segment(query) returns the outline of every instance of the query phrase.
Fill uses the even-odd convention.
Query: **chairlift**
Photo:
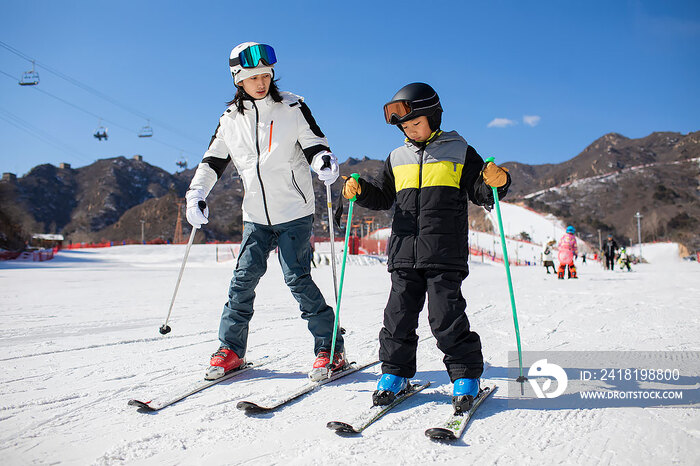
[[[147,125],[142,127],[138,133],[138,137],[142,138],[151,137],[153,136],[153,130],[151,126],[150,125],[150,120],[149,120]]]
[[[185,157],[180,157],[180,159],[176,161],[176,164],[180,169],[185,170],[187,169],[188,164],[187,159],[183,158]]]
[[[99,140],[100,141],[104,140],[108,140],[107,128],[100,126],[95,132],[93,136]]]
[[[37,85],[39,82],[39,74],[35,70],[34,61],[32,61],[32,70],[24,72],[18,83],[18,84],[22,86],[26,86]]]

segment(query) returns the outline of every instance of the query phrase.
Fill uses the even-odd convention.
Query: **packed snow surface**
[[[495,377],[490,381],[500,388],[479,410],[462,440],[453,445],[432,443],[423,433],[450,413],[451,386],[423,313],[420,319],[417,380],[432,381],[432,387],[417,395],[356,438],[341,438],[326,428],[327,421],[352,419],[356,412],[369,405],[380,369],[378,365],[330,384],[272,414],[249,418],[235,407],[241,399],[261,400],[304,384],[313,359],[311,338],[285,285],[275,254],[257,290],[256,313],[252,321],[247,358],[255,362],[267,357],[268,364],[150,415],[126,404],[130,398],[149,399],[200,378],[218,345],[217,329],[234,262],[216,262],[216,245],[193,245],[170,321],[172,332],[164,337],[157,332],[166,315],[186,246],[137,246],[61,251],[54,260],[42,263],[0,262],[0,463],[4,465],[35,464],[277,464],[281,465],[364,464],[698,464],[700,460],[700,412],[690,407],[569,409],[543,410],[509,408],[507,382]],[[633,272],[607,271],[591,261],[578,265],[580,280],[556,280],[541,267],[511,267],[524,350],[641,350],[700,351],[700,266],[695,262],[660,260],[633,266]],[[508,352],[515,349],[513,322],[503,264],[474,262],[463,286],[472,328],[480,334],[490,374],[503,374]],[[376,358],[383,310],[390,287],[389,275],[382,263],[348,261],[341,312],[349,359],[360,361]],[[330,304],[334,298],[330,266],[323,264],[311,272]]]

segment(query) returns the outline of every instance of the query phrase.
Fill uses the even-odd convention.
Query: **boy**
[[[389,405],[398,394],[407,388],[409,379],[415,375],[418,317],[428,295],[429,321],[438,346],[445,355],[443,360],[454,386],[453,401],[456,412],[468,411],[479,390],[479,378],[483,371],[483,359],[479,335],[471,330],[465,311],[466,303],[461,293],[461,285],[468,272],[468,232],[467,209],[469,199],[477,205],[492,206],[494,202],[491,186],[499,187],[499,196],[504,196],[510,183],[508,172],[492,163],[486,164],[473,148],[456,132],[444,132],[440,130],[442,110],[438,96],[431,86],[423,83],[412,83],[402,88],[384,108],[386,122],[397,126],[406,137],[405,144],[391,152],[376,181],[347,179],[343,189],[344,197],[350,199],[357,195],[357,205],[376,210],[386,210],[395,205],[391,236],[388,243],[388,267],[392,280],[392,288],[384,313],[384,326],[380,333],[380,359],[382,363],[382,374],[372,398],[375,405]]]
[[[628,271],[631,271],[631,265],[630,267],[631,260],[629,255],[627,252],[625,247],[620,248],[619,258],[619,262],[621,270],[622,270],[626,267]]]

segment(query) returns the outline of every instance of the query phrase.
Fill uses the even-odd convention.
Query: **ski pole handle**
[[[331,160],[330,155],[324,155],[322,156],[323,164],[321,167],[321,169],[331,168],[330,161]]]
[[[354,173],[350,175],[350,176],[355,179],[358,183],[359,185],[359,180],[360,176],[358,173]],[[353,203],[357,200],[357,196],[356,194],[353,198],[349,199],[350,202]]]

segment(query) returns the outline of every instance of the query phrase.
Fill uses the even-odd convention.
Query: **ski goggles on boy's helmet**
[[[267,66],[274,65],[277,61],[273,47],[265,44],[256,44],[250,46],[239,52],[237,57],[230,58],[229,62],[230,68],[239,65],[244,68],[254,68],[258,66],[261,60]]]
[[[393,102],[390,102],[384,105],[384,111],[385,119],[388,124],[398,124],[405,117],[410,114],[412,110],[410,102],[406,101],[397,101]]]
[[[441,107],[438,95],[433,91],[432,95],[426,98],[406,100],[394,100],[384,105],[384,112],[386,123],[394,125],[422,116],[430,116]]]

